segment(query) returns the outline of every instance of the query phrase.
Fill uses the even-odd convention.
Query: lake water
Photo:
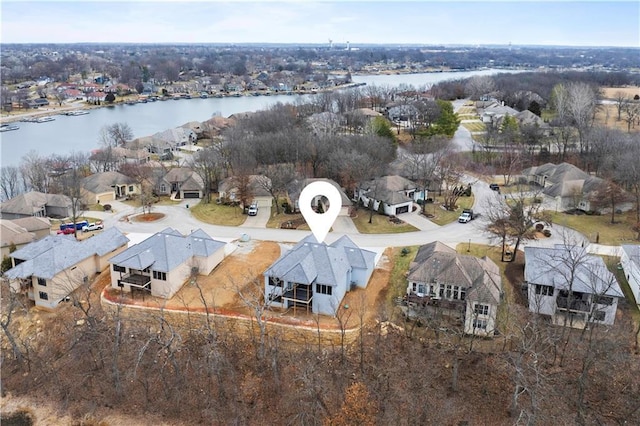
[[[107,125],[123,122],[128,124],[136,137],[146,136],[193,121],[204,121],[216,114],[226,117],[236,113],[260,110],[279,102],[286,103],[296,102],[302,97],[314,95],[278,95],[274,96],[252,96],[202,99],[200,98],[162,101],[131,105],[119,105],[94,109],[88,115],[72,116],[56,115],[54,121],[42,123],[18,122],[19,130],[0,133],[0,165],[18,165],[25,154],[34,150],[44,157],[56,153],[66,155],[72,152],[83,151],[87,152],[99,146],[100,129]],[[504,71],[496,70],[483,70],[481,71],[429,73],[394,75],[353,76],[353,81],[369,85],[390,86],[408,84],[418,87],[452,79],[465,78],[476,75],[491,75]]]

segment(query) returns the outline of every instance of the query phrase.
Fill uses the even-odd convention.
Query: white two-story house
[[[528,288],[528,304],[531,312],[550,316],[554,324],[582,328],[586,327],[589,323],[612,325],[615,321],[618,299],[624,297],[615,276],[609,271],[602,258],[594,255],[587,254],[583,247],[557,245],[553,248],[537,247],[525,247],[525,265],[524,278]]]

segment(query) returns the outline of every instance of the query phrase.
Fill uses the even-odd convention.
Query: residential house
[[[377,259],[376,253],[359,248],[345,235],[330,245],[319,243],[311,234],[287,251],[264,272],[265,282],[265,296],[270,306],[287,309],[292,308],[302,308],[307,312],[334,316],[346,293],[354,287],[365,288],[374,269]]]
[[[29,232],[34,233],[36,240],[43,238],[51,234],[51,224],[50,220],[46,217],[36,217],[32,216],[18,219],[13,219],[12,222],[17,225],[25,229]]]
[[[8,257],[12,248],[18,249],[34,241],[35,239],[35,234],[20,226],[10,220],[0,219],[0,258]]]
[[[176,167],[169,170],[159,182],[156,191],[159,195],[170,195],[172,199],[181,199],[190,198],[199,199],[203,197],[204,189],[204,183],[202,179],[196,172],[189,168],[181,167]]]
[[[591,197],[598,189],[604,181],[597,177],[592,176],[573,165],[568,163],[555,164],[547,163],[543,165],[529,168],[522,171],[523,178],[527,183],[536,184],[542,187],[542,193],[554,201],[555,205],[556,211],[562,211],[572,209],[577,209],[587,211],[591,210],[591,205],[590,201]]]
[[[35,191],[31,191],[20,195],[0,204],[0,217],[4,219],[16,219],[33,216],[38,217],[42,217],[63,218],[71,216],[72,203],[69,197],[59,194],[47,194]]]
[[[50,235],[51,231],[51,224],[48,218],[42,217],[34,217],[34,216],[11,220],[4,219],[0,219],[0,238],[1,244],[0,259],[9,256],[11,248],[19,249],[34,241]]]
[[[289,204],[292,206],[294,211],[299,211],[299,205],[298,203],[300,194],[307,185],[315,181],[324,181],[333,185],[339,192],[341,196],[342,204],[340,209],[339,216],[349,216],[349,211],[353,204],[342,188],[333,180],[324,178],[308,178],[299,180],[297,179],[291,182],[287,187],[287,195],[289,200]],[[323,200],[322,196],[317,196],[312,201],[312,207],[316,210]],[[327,206],[324,206],[326,211]]]
[[[71,235],[51,235],[30,244],[16,251],[11,254],[13,268],[6,272],[5,276],[10,280],[12,290],[18,292],[26,292],[29,298],[34,301],[36,306],[48,308],[54,308],[78,287],[87,282],[107,267],[107,259],[125,249],[128,240],[115,226],[82,241],[78,241]]]
[[[137,290],[149,292],[153,296],[168,299],[174,296],[186,280],[200,274],[208,275],[224,258],[226,243],[215,240],[203,231],[199,229],[186,236],[171,228],[167,228],[132,246],[109,259],[111,266],[111,287],[126,292]]]
[[[140,184],[132,178],[115,171],[94,174],[82,179],[81,186],[81,191],[84,202],[88,204],[104,204],[118,199],[140,194],[141,192]]]
[[[407,296],[410,312],[417,313],[418,306],[422,308],[421,315],[428,315],[436,318],[440,315],[449,317],[464,324],[464,333],[478,335],[493,335],[496,329],[496,314],[503,294],[501,277],[498,266],[486,256],[481,258],[459,254],[453,249],[438,241],[420,247],[414,260],[410,265],[408,275]]]
[[[592,323],[612,325],[615,319],[618,299],[624,297],[615,277],[608,269],[601,257],[587,254],[584,248],[558,245],[552,248],[538,247],[525,247],[525,264],[524,279],[528,289],[529,311],[550,316],[554,324],[583,328]]]
[[[480,114],[482,122],[486,124],[492,124],[496,125],[507,115],[514,117],[519,112],[513,108],[504,105],[504,103],[497,103],[497,102],[485,107]]]
[[[635,299],[635,303],[640,306],[640,245],[622,245],[621,249],[620,263],[632,292]]]
[[[424,199],[424,191],[421,190],[416,183],[398,175],[385,176],[359,184],[355,192],[355,198],[366,206],[373,202],[372,208],[380,212],[380,202],[382,206],[385,215],[394,216],[412,211],[413,202]]]
[[[195,131],[187,127],[178,127],[176,128],[168,129],[164,131],[153,134],[151,139],[163,142],[169,145],[174,150],[179,147],[192,144],[197,141],[197,135]]]
[[[248,192],[251,196],[251,200],[257,203],[258,206],[262,208],[269,208],[272,206],[273,198],[271,194],[267,189],[271,186],[271,179],[264,175],[249,175],[245,177],[238,177],[234,176],[223,179],[219,184],[218,189],[218,196],[222,199],[228,199],[231,201],[239,200],[239,187],[242,183],[242,179],[246,178],[246,184]]]

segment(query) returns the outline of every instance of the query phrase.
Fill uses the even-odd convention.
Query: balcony
[[[591,303],[580,299],[573,298],[570,300],[566,297],[557,297],[556,302],[558,308],[564,310],[572,312],[589,313],[591,310]]]
[[[130,286],[150,291],[151,277],[147,275],[137,274],[128,274],[121,277],[118,281],[118,283],[125,283]]]

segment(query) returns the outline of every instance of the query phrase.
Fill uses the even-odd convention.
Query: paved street
[[[491,235],[484,230],[488,222],[485,212],[490,208],[504,202],[501,195],[491,190],[486,182],[478,180],[470,176],[466,176],[463,181],[472,185],[475,199],[473,209],[478,217],[469,223],[465,224],[454,222],[444,226],[439,226],[420,215],[418,211],[401,215],[401,219],[419,229],[417,232],[394,234],[359,234],[351,219],[343,217],[337,219],[333,226],[333,230],[327,237],[327,242],[331,243],[343,235],[348,235],[354,242],[363,247],[399,247],[425,244],[437,240],[454,247],[457,243],[473,243],[484,244],[497,243]],[[139,214],[142,210],[117,201],[111,203],[114,212],[90,212],[89,215],[102,219],[107,227],[115,226],[126,233],[155,233],[167,227],[171,227],[185,234],[200,228],[215,238],[230,240],[240,239],[244,233],[253,239],[283,242],[296,242],[308,235],[310,231],[271,229],[266,228],[270,210],[266,207],[261,207],[257,216],[247,218],[244,224],[239,227],[231,227],[205,224],[194,218],[187,207],[189,199],[178,205],[170,206],[155,206],[152,211],[165,214],[161,220],[149,223],[133,222],[127,219],[132,215]],[[552,246],[566,241],[579,245],[588,245],[588,249],[594,253],[611,254],[617,253],[618,248],[606,246],[589,244],[586,238],[573,230],[557,225],[552,225],[552,237],[541,240],[527,241],[521,245],[544,246]],[[458,151],[470,151],[475,144],[469,131],[460,126],[452,141]],[[454,101],[454,109],[458,109],[465,103],[461,101]]]

